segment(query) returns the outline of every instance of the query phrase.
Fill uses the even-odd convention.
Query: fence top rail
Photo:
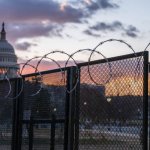
[[[46,74],[55,73],[63,71],[67,71],[70,67],[63,67],[63,69],[62,67],[60,71],[60,68],[55,69],[51,70],[41,71],[40,74],[42,75]],[[37,75],[39,75],[38,71],[37,73],[34,73],[22,75],[23,78],[30,77]]]
[[[148,51],[146,51],[142,52],[144,51],[140,52],[133,54],[135,53],[129,54],[128,54],[120,56],[108,58],[107,61],[106,60],[107,59],[93,60],[95,61],[85,62],[79,63],[78,66],[79,68],[85,66],[92,65],[96,64],[105,63],[108,61],[109,62],[117,61],[120,60],[132,58],[139,57],[143,55],[144,57],[144,54],[148,54]],[[41,75],[52,73],[56,73],[61,71],[60,70],[58,67],[57,69],[49,70],[44,71],[40,72]],[[25,78],[30,77],[37,75],[39,75],[39,73],[30,73],[31,74],[26,74],[21,77]],[[66,71],[73,66],[68,66],[70,67],[65,67],[61,68],[62,71]],[[15,80],[16,78],[15,79],[11,79],[11,80]]]
[[[106,59],[95,60],[90,62],[86,62],[80,63],[78,65],[79,68],[83,66],[98,64],[102,63],[106,63],[107,61],[111,62],[120,60],[132,58],[139,57],[147,53],[148,53],[148,51],[142,52],[144,51],[140,52],[133,54],[135,53],[129,54],[128,54],[120,56],[108,58],[106,62]],[[60,72],[60,71],[59,67],[58,69],[49,70],[40,72],[41,74],[42,75],[50,73],[53,73]],[[39,74],[37,73],[30,73],[32,74],[27,74],[23,75],[24,78],[34,76]],[[63,71],[67,70],[66,71],[72,66],[69,67],[60,68],[63,70],[61,71]]]
[[[129,54],[118,56],[107,58],[107,60],[105,59],[96,60],[88,62],[79,63],[78,66],[81,67],[89,65],[99,64],[103,63],[116,61],[126,59],[133,58],[134,56],[134,58],[138,57],[143,56],[146,54],[148,54],[148,51],[146,51],[142,52],[144,51],[136,53]]]

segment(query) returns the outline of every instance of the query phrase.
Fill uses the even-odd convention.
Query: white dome
[[[1,32],[0,43],[0,79],[1,77],[3,73],[3,72],[7,72],[7,75],[8,73],[10,77],[15,77],[15,75],[17,71],[19,68],[19,66],[17,64],[17,55],[16,57],[15,52],[13,47],[8,41],[7,43],[6,37],[6,33],[4,27],[4,23],[3,23]]]
[[[0,52],[5,53],[5,52],[10,53],[14,53],[14,49],[12,45],[5,40],[0,40]]]
[[[0,67],[5,66],[3,67],[7,67],[17,64],[17,58],[15,54],[14,49],[11,44],[10,44],[5,40],[0,40]]]

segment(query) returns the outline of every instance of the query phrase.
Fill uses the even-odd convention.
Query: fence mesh
[[[90,65],[89,70],[91,76],[89,76],[88,70],[87,66],[81,66],[80,105],[80,116],[79,123],[80,121],[79,129],[80,127],[79,136],[79,150],[108,150],[133,149],[138,150],[136,149],[142,150],[143,143],[142,139],[143,133],[143,57],[140,61],[138,66],[139,58],[128,58],[130,59],[125,59],[113,61],[108,65],[108,63],[102,63]],[[92,77],[95,83],[91,82],[91,78]],[[108,68],[110,64],[112,72]]]
[[[9,94],[10,98],[11,97],[15,96],[14,95],[14,89],[15,81],[11,81],[10,84],[12,85],[12,89],[10,95],[9,92],[10,92],[9,85],[8,81],[6,80],[4,81],[0,81],[0,149],[3,150],[10,150],[11,148],[11,144],[13,139],[12,138],[12,125],[13,119],[12,121],[13,111],[13,100],[9,98],[5,98],[5,96]]]
[[[149,72],[148,80],[148,147],[150,150],[150,74]],[[150,72],[150,64],[149,66],[149,70]]]
[[[23,98],[24,96],[23,105],[23,119],[25,123],[23,127],[22,137],[23,139],[22,149],[24,150],[28,150],[31,145],[32,145],[33,150],[49,150],[51,147],[51,134],[52,130],[55,130],[55,134],[53,138],[55,138],[55,149],[57,146],[60,150],[63,149],[64,133],[65,108],[66,90],[66,86],[62,79],[62,74],[61,72],[57,72],[55,73],[50,73],[42,75],[42,79],[41,81],[41,77],[35,76],[33,76],[25,78],[24,91]],[[37,93],[41,87],[42,84],[42,88],[39,93],[33,96],[32,95],[33,93]],[[51,130],[53,122],[54,124],[54,129],[52,129]],[[53,115],[55,118],[55,120],[53,120]],[[29,142],[32,142],[30,146]]]
[[[144,118],[144,99],[143,94],[144,90],[143,83],[144,72],[143,68],[144,66],[143,57],[134,57],[133,54],[131,58],[115,58],[108,62],[100,61],[92,62],[88,69],[88,63],[84,65],[79,64],[80,72],[80,94],[77,95],[79,91],[75,94],[71,94],[77,98],[80,96],[79,107],[79,150],[125,150],[129,149],[139,150],[143,150],[144,140],[144,126],[143,122]],[[25,78],[23,93],[20,95],[19,99],[22,103],[23,107],[22,108],[23,117],[20,121],[22,124],[22,135],[21,150],[47,150],[51,149],[60,150],[64,150],[64,143],[68,143],[64,137],[65,130],[69,130],[69,120],[68,116],[70,107],[65,102],[70,95],[66,97],[66,84],[62,78],[62,72],[54,70],[43,74],[41,79],[41,75],[33,75]],[[14,99],[16,91],[16,84],[15,79],[10,81],[11,85],[11,91],[10,89],[9,82],[6,80],[0,82],[0,150],[11,150],[11,144],[16,142],[12,139],[13,128],[13,112],[15,112],[16,99]],[[74,103],[76,107],[73,107],[76,115],[79,103]],[[73,130],[73,132],[78,131],[78,124]],[[65,128],[66,119],[68,122],[68,129]],[[76,79],[73,75],[69,74],[72,79]],[[78,116],[70,116],[78,120]],[[149,110],[148,120],[150,120],[150,109]],[[78,148],[77,144],[75,142],[75,150]],[[75,139],[78,135],[78,133],[75,133]],[[149,122],[149,132],[150,130],[150,121]],[[67,86],[70,86],[70,80]],[[150,97],[149,99],[149,108],[150,106]],[[65,113],[68,109],[68,114]],[[9,94],[9,97],[5,97]],[[149,133],[150,138],[150,131]]]

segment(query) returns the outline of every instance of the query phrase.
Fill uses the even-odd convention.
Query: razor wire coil
[[[15,99],[19,97],[23,91],[24,87],[24,83],[23,72],[26,66],[28,66],[32,67],[35,71],[34,73],[39,75],[35,75],[35,79],[39,80],[38,78],[40,77],[40,86],[38,90],[34,93],[28,96],[34,96],[38,94],[41,90],[43,87],[42,83],[43,81],[42,73],[40,72],[38,68],[44,59],[47,59],[55,63],[60,71],[61,72],[61,76],[60,83],[63,81],[64,84],[66,81],[66,77],[65,79],[66,73],[66,69],[70,59],[74,62],[76,70],[76,81],[72,89],[68,90],[67,88],[66,91],[68,93],[72,93],[76,88],[78,84],[80,76],[80,69],[78,66],[78,64],[74,57],[77,53],[82,53],[80,52],[86,51],[90,52],[90,54],[88,60],[88,66],[87,64],[88,69],[88,73],[91,80],[94,84],[99,85],[104,85],[110,82],[111,79],[113,75],[113,69],[111,64],[106,56],[102,54],[102,52],[97,50],[97,48],[105,44],[106,43],[114,42],[118,42],[125,45],[132,51],[135,56],[136,57],[137,57],[136,52],[131,45],[124,41],[119,39],[109,39],[101,42],[92,49],[86,48],[88,49],[80,49],[70,54],[66,53],[65,51],[61,51],[57,50],[49,52],[40,57],[34,57],[28,60],[24,63],[16,64],[16,66],[21,65],[23,65],[22,68],[19,73],[19,77],[21,80],[21,87],[17,95],[13,97],[10,97],[10,95],[12,91],[12,86],[10,80],[10,79],[7,74],[8,70],[4,73],[4,77],[3,79],[7,80],[8,84],[8,91],[4,97],[5,98],[11,99]],[[95,53],[102,56],[105,60],[108,66],[109,70],[109,76],[106,81],[102,83],[98,83],[93,77],[90,70],[90,66],[91,58],[94,53]],[[51,58],[50,55],[55,54],[57,54],[55,53],[65,55],[69,58],[65,61],[65,66],[63,70],[61,66],[57,60]],[[140,70],[140,63],[141,59],[144,54],[145,50],[146,52],[147,50],[150,45],[150,43],[149,42],[143,51],[142,55],[139,57],[138,58],[137,64],[135,70],[135,79],[134,79],[136,82],[136,76],[138,73],[139,68]],[[39,59],[36,64],[35,66],[31,64],[30,63],[35,59]]]

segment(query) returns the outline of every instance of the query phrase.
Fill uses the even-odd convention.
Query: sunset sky
[[[88,48],[93,48],[100,42],[112,38],[120,39],[124,40],[130,44],[134,47],[135,51],[142,51],[150,41],[150,10],[149,8],[150,4],[150,0],[0,0],[0,21],[2,24],[3,20],[6,24],[7,38],[10,43],[15,47],[16,51],[19,61],[26,60],[35,56],[40,56],[54,50],[62,50],[70,54],[75,51],[79,49]],[[116,56],[118,55],[132,53],[127,47],[118,43],[108,43],[105,45],[101,47],[103,48],[97,50],[102,52],[106,57]],[[78,55],[75,59],[82,61],[87,58],[82,57],[86,54],[82,54]],[[60,54],[54,59],[60,60],[67,59]]]

